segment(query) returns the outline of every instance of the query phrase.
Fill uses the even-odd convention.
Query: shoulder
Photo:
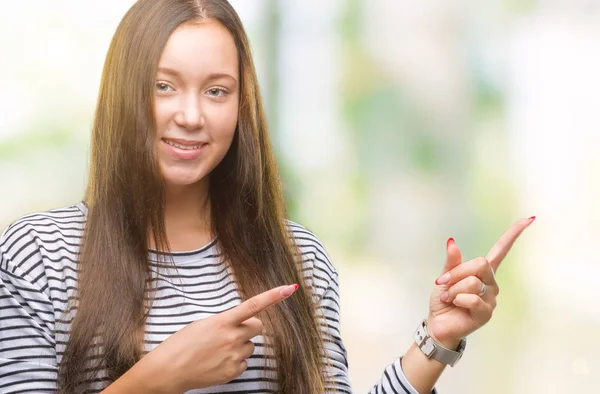
[[[66,257],[71,263],[75,261],[84,227],[86,216],[81,203],[46,211],[30,213],[15,220],[3,231],[0,237],[0,271],[14,273],[19,272],[26,274],[28,278],[35,281],[39,280],[49,266],[63,264]]]
[[[330,257],[326,248],[319,238],[311,231],[305,227],[288,219],[286,224],[289,232],[298,248],[300,254],[304,276],[307,284],[311,286],[316,296],[322,295],[333,283],[337,284],[338,278],[338,272]]]
[[[33,239],[37,239],[51,242],[58,239],[65,239],[80,233],[83,229],[85,222],[85,213],[80,206],[83,204],[76,204],[68,206],[54,209],[46,211],[36,212],[25,215],[15,220],[5,229],[0,237],[0,248],[3,252],[7,252],[11,255],[20,254],[19,246],[23,247],[23,242],[31,241]]]

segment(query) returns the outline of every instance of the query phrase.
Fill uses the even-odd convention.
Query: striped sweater
[[[65,314],[69,298],[73,297],[77,281],[77,257],[87,215],[86,204],[80,203],[68,207],[27,215],[17,220],[6,229],[0,238],[0,394],[56,392],[57,371],[69,336],[72,314]],[[174,266],[166,268],[163,263],[156,277],[156,296],[148,316],[145,331],[145,352],[150,351],[187,324],[230,309],[242,301],[236,287],[231,269],[220,257],[218,243],[214,241],[200,249],[187,252],[172,252]],[[326,341],[325,356],[330,367],[328,392],[351,393],[346,352],[340,333],[340,312],[338,274],[321,242],[310,231],[290,221],[289,228],[302,254],[304,276],[326,321],[322,326],[331,341]],[[223,385],[194,390],[187,393],[273,393],[277,390],[274,372],[266,368],[263,356],[269,354],[269,347],[264,345],[264,337],[254,337],[255,352],[248,360],[248,369],[237,378]],[[370,393],[417,393],[404,376],[398,359],[384,369],[381,379],[371,388]],[[111,383],[101,368],[90,385],[89,393],[97,393]],[[160,264],[156,255],[150,251],[149,261],[153,269]]]

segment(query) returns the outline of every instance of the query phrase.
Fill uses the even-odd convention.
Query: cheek
[[[161,136],[164,132],[169,122],[172,117],[172,111],[168,104],[168,103],[158,100],[157,100],[154,106],[154,111],[155,121],[157,129],[157,134]]]
[[[236,100],[236,102],[230,105],[224,106],[217,111],[214,116],[215,126],[215,130],[218,134],[218,138],[230,145],[238,122],[238,113],[239,107]]]

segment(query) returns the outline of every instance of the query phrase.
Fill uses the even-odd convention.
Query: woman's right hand
[[[171,336],[145,356],[146,360],[158,368],[158,375],[154,378],[168,380],[172,392],[182,393],[197,388],[203,388],[226,383],[241,375],[247,368],[247,359],[254,353],[254,345],[249,339],[262,334],[264,324],[254,315],[287,298],[297,290],[298,285],[290,285],[275,288],[250,298],[238,306],[216,315],[189,324]]]

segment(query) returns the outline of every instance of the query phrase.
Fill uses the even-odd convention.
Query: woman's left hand
[[[527,219],[521,219],[505,232],[485,257],[481,257],[462,263],[462,256],[460,250],[452,238],[447,241],[447,260],[442,274],[436,281],[436,285],[431,296],[427,328],[430,336],[447,348],[456,349],[460,340],[481,327],[489,321],[496,306],[496,299],[499,292],[499,288],[495,278],[495,273],[503,260],[520,234],[534,221],[535,217]]]

